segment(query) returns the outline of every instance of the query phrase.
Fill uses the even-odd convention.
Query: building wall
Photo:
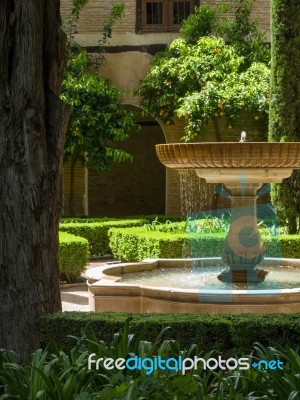
[[[97,172],[94,170],[89,170],[89,215],[112,216],[137,215],[148,214],[165,214],[165,189],[166,183],[165,168],[159,161],[156,155],[155,148],[155,144],[164,143],[165,140],[163,131],[153,118],[143,119],[138,111],[137,116],[142,128],[139,132],[133,133],[129,139],[118,146],[133,155],[133,161],[119,164],[114,163],[111,171],[107,172]]]
[[[83,166],[78,162],[75,166],[74,192],[73,200],[74,202],[74,215],[84,215],[85,213],[84,207],[85,185],[85,170]],[[65,217],[70,215],[69,205],[70,187],[70,162],[65,162],[63,170],[63,206],[62,213]]]
[[[113,46],[132,45],[148,45],[158,43],[163,43],[168,44],[179,35],[175,32],[169,33],[140,33],[136,34],[136,0],[124,0],[125,8],[125,16],[117,23],[113,29],[113,36],[109,44]],[[101,37],[101,29],[104,19],[108,15],[110,8],[115,1],[113,0],[89,0],[88,5],[82,10],[77,28],[77,32],[76,38],[82,46],[97,46],[98,41]],[[252,14],[254,18],[258,18],[259,28],[267,33],[267,39],[269,39],[270,25],[270,0],[255,0]],[[71,0],[61,0],[61,12],[64,17],[70,10]],[[201,4],[206,3],[211,6],[215,6],[219,4],[229,3],[230,5],[231,0],[206,0],[199,3]]]

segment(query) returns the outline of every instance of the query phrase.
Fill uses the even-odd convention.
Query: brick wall
[[[107,17],[112,5],[117,2],[113,0],[89,0],[88,4],[85,6],[80,14],[79,22],[77,28],[78,33],[97,33],[102,31],[103,21]],[[125,17],[118,21],[114,28],[114,32],[118,33],[127,32],[135,32],[136,8],[136,0],[124,0],[125,8]],[[61,13],[63,16],[69,14],[71,7],[71,0],[61,0]]]
[[[84,205],[85,183],[85,171],[84,167],[82,167],[80,163],[77,163],[75,167],[74,192],[74,211],[75,215],[84,215]],[[70,181],[70,162],[65,162],[63,170],[63,207],[62,214],[66,216],[70,215],[69,208]]]
[[[77,28],[78,34],[100,33],[102,29],[104,19],[108,14],[111,7],[115,0],[89,0],[88,5],[82,10]],[[135,33],[136,19],[136,0],[125,0],[125,17],[118,21],[113,30],[115,34],[129,33],[127,32]],[[258,18],[259,22],[259,27],[264,31],[270,32],[270,0],[256,0],[253,9],[253,17]],[[61,11],[62,15],[66,15],[70,9],[71,0],[61,0]],[[230,0],[208,0],[204,1],[211,6],[215,6],[222,3],[230,3]],[[164,36],[168,37],[165,33],[158,33],[161,39],[161,42],[164,43]]]
[[[119,146],[134,156],[133,163],[128,162],[119,164],[115,163],[110,172],[96,172],[94,169],[89,171],[89,215],[112,216],[152,214],[165,214],[165,168],[159,161],[156,155],[155,148],[155,144],[164,143],[165,139],[161,128],[157,125],[151,125],[156,122],[150,118],[147,120],[143,119],[143,123],[148,125],[143,125],[139,132],[132,134],[130,138]]]

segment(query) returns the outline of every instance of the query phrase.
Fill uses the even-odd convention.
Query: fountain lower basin
[[[208,312],[257,313],[300,312],[300,286],[291,288],[281,288],[276,285],[273,289],[269,289],[267,281],[265,290],[256,285],[257,289],[247,289],[247,286],[238,288],[234,285],[229,289],[223,289],[221,281],[219,287],[203,285],[198,288],[186,288],[171,286],[157,286],[141,282],[135,283],[119,282],[124,277],[136,272],[154,271],[160,268],[169,269],[180,268],[192,270],[195,261],[199,261],[204,267],[207,262],[211,267],[215,266],[217,275],[222,264],[220,257],[215,258],[199,259],[149,259],[135,263],[124,263],[94,268],[88,271],[89,300],[90,310],[100,312],[134,312],[183,313]],[[266,258],[260,267],[268,269],[272,265],[277,264],[287,268],[287,280],[294,280],[299,271],[299,283],[300,281],[300,259],[276,259]],[[197,266],[197,274],[201,272],[201,266]]]

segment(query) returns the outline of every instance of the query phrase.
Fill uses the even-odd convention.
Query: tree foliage
[[[194,44],[188,44],[184,39],[177,39],[173,41],[166,52],[154,58],[150,71],[140,84],[139,92],[143,97],[143,106],[145,110],[156,118],[161,120],[166,124],[173,124],[175,116],[184,117],[186,121],[184,141],[191,140],[202,134],[209,120],[214,120],[217,140],[221,140],[218,128],[219,119],[224,118],[229,129],[244,111],[250,111],[255,119],[265,118],[267,114],[269,94],[269,70],[263,63],[253,63],[249,69],[241,72],[240,67],[244,59],[238,55],[233,47],[225,43],[223,39],[214,37],[202,37]]]
[[[195,12],[188,17],[183,23],[180,31],[181,37],[185,39],[188,43],[195,44],[201,36],[210,36],[221,37],[234,48],[236,52],[239,56],[243,57],[243,61],[240,67],[245,69],[249,67],[252,62],[260,62],[268,64],[270,60],[270,48],[265,43],[265,35],[258,27],[258,23],[257,19],[252,19],[251,14],[252,8],[255,0],[235,0],[228,2],[219,4],[214,8],[204,4],[195,8]],[[226,17],[229,12],[234,15],[234,18]]]
[[[288,0],[274,0],[272,4],[272,39],[273,43],[272,52],[271,98],[270,105],[269,139],[272,141],[300,141],[300,89],[299,85],[300,79],[300,3]],[[298,171],[294,171],[291,178],[284,180],[281,185],[274,185],[272,191],[272,197],[283,223],[288,223],[289,233],[296,233],[299,228],[300,204],[300,175]]]
[[[87,51],[79,46],[74,40],[75,26],[78,20],[81,9],[87,4],[89,0],[73,0],[73,7],[66,23],[69,34],[68,53],[68,60],[61,92],[61,98],[71,109],[71,117],[69,122],[65,147],[65,160],[72,159],[80,162],[88,167],[93,167],[99,170],[106,170],[110,168],[112,162],[121,162],[133,159],[128,153],[115,147],[113,143],[126,140],[133,128],[136,128],[134,113],[127,112],[120,103],[122,93],[114,86],[98,74],[99,63],[103,62],[103,55],[107,39],[111,37],[113,24],[123,15],[124,5],[120,3],[114,4],[109,15],[104,21],[103,34],[99,42],[99,53],[90,61]]]
[[[108,16],[104,19],[103,32],[102,36],[98,42],[98,52],[93,58],[89,58],[87,51],[79,46],[75,40],[76,26],[82,9],[87,4],[89,0],[72,0],[73,6],[70,13],[65,20],[65,28],[68,35],[67,65],[61,91],[61,98],[71,109],[71,117],[68,127],[65,148],[65,161],[71,160],[70,180],[69,213],[73,215],[74,173],[75,165],[78,161],[87,167],[92,167],[99,171],[109,170],[114,162],[132,161],[132,156],[123,150],[117,147],[116,143],[126,140],[131,132],[139,130],[135,120],[135,115],[131,112],[127,112],[120,102],[122,94],[116,87],[99,75],[99,68],[104,60],[107,40],[112,36],[112,28],[116,21],[124,15],[124,3],[114,3]]]
[[[69,60],[66,75],[62,85],[61,97],[63,101],[71,107],[71,118],[68,126],[67,137],[65,147],[65,160],[71,159],[75,159],[88,167],[92,166],[98,170],[107,170],[114,161],[118,162],[131,160],[132,157],[124,151],[114,147],[114,142],[119,142],[127,139],[132,129],[135,125],[134,115],[127,112],[119,102],[121,93],[118,89],[109,83],[95,72],[87,72],[88,68],[88,57],[86,52],[82,51],[75,57]]]

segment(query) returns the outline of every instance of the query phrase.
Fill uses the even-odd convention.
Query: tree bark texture
[[[16,351],[19,357],[24,357],[38,342],[38,320],[40,315],[53,312],[61,309],[59,286],[58,255],[58,226],[61,206],[60,191],[64,142],[69,113],[58,96],[63,74],[66,39],[60,27],[60,0],[1,0],[0,5],[0,347]]]

